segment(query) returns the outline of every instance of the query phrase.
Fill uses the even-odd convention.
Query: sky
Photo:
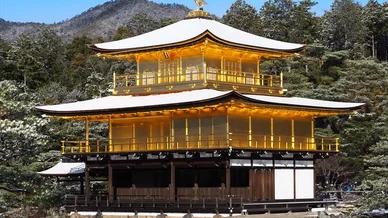
[[[73,17],[93,7],[108,1],[110,0],[0,0],[0,18],[8,21],[21,22],[35,22],[51,24],[59,22]],[[230,7],[235,0],[207,0],[208,5],[205,7],[205,11],[215,14],[220,17],[222,17]],[[328,11],[333,0],[315,0],[319,3],[312,9],[319,15],[322,15],[326,9]],[[196,8],[194,0],[152,0],[157,3],[176,3],[185,5],[190,8],[194,9]],[[266,0],[246,0],[246,2],[252,5],[258,10]],[[362,5],[366,4],[368,0],[358,0]],[[385,0],[379,0],[381,3]]]

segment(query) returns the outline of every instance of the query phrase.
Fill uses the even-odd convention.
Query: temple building
[[[285,96],[282,73],[275,75],[260,71],[261,61],[295,57],[306,45],[277,41],[247,33],[215,21],[200,7],[181,21],[145,34],[117,41],[88,45],[99,57],[136,62],[137,71],[128,75],[117,72],[114,76],[112,96],[72,103],[35,107],[39,111],[55,118],[84,121],[86,130],[83,138],[62,141],[62,152],[65,157],[85,163],[81,195],[67,195],[67,208],[129,211],[134,209],[176,211],[192,208],[229,209],[237,202],[241,205],[250,202],[302,202],[315,200],[315,180],[314,163],[316,159],[338,153],[340,147],[338,138],[317,138],[314,133],[314,119],[351,113],[361,108],[362,103],[335,102]],[[102,122],[107,124],[107,138],[103,140],[90,139],[89,126],[90,122]],[[93,188],[95,178],[105,181],[106,187],[97,192]]]

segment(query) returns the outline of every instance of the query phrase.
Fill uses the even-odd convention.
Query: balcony
[[[191,137],[185,136],[146,138],[124,138],[108,140],[70,141],[62,141],[62,154],[69,154],[96,153],[120,153],[143,152],[177,151],[198,150],[227,149],[231,148],[236,149],[272,150],[293,151],[308,151],[335,152],[339,151],[339,138],[316,138],[302,137],[280,136],[263,135],[241,136],[231,134],[219,136],[215,135]]]
[[[264,94],[281,95],[283,92],[283,77],[281,73],[279,76],[275,75],[258,74],[250,72],[230,71],[224,72],[220,69],[208,68],[206,72],[194,71],[180,73],[180,72],[163,73],[157,72],[146,72],[139,74],[114,75],[114,94],[134,94],[148,92],[161,92],[207,88],[211,88],[224,91],[232,90],[236,90],[242,93],[251,93]]]

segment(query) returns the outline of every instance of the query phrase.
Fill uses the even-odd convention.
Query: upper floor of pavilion
[[[121,154],[141,152],[163,152],[197,150],[237,149],[258,150],[267,151],[276,150],[302,152],[338,152],[339,146],[339,139],[319,138],[314,135],[314,118],[319,117],[334,116],[340,114],[347,114],[363,106],[359,103],[337,102],[298,98],[241,94],[235,91],[220,91],[208,89],[140,96],[112,96],[84,101],[58,105],[36,107],[37,110],[49,115],[74,120],[85,120],[86,129],[85,138],[80,140],[62,141],[62,152],[69,155],[78,154],[88,155],[94,153],[115,154]],[[107,123],[109,127],[109,138],[102,140],[89,139],[88,122],[100,122]]]
[[[265,38],[236,29],[211,19],[208,13],[200,9],[193,11],[183,20],[162,28],[140,35],[116,41],[94,44],[89,46],[101,57],[136,62],[137,66],[136,72],[124,75],[117,71],[114,76],[114,95],[124,95],[171,92],[199,89],[214,89],[222,91],[234,90],[245,94],[283,95],[283,77],[282,73],[272,74],[265,72],[260,72],[260,63],[265,60],[271,60],[292,57],[304,49],[306,45],[284,42]]]

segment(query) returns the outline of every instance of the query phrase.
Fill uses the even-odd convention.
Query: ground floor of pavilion
[[[96,156],[83,157],[85,164],[84,173],[75,184],[79,184],[77,190],[66,195],[66,208],[71,211],[75,209],[82,210],[124,211],[158,211],[162,210],[167,211],[207,210],[210,212],[216,209],[227,213],[232,207],[239,210],[254,203],[256,209],[268,210],[268,205],[287,210],[291,207],[306,210],[312,205],[319,204],[315,200],[315,182],[314,161],[321,153],[314,154],[306,152],[291,153],[278,151],[274,152],[233,150],[234,151],[225,150],[221,151],[212,151],[177,153],[139,154]]]

